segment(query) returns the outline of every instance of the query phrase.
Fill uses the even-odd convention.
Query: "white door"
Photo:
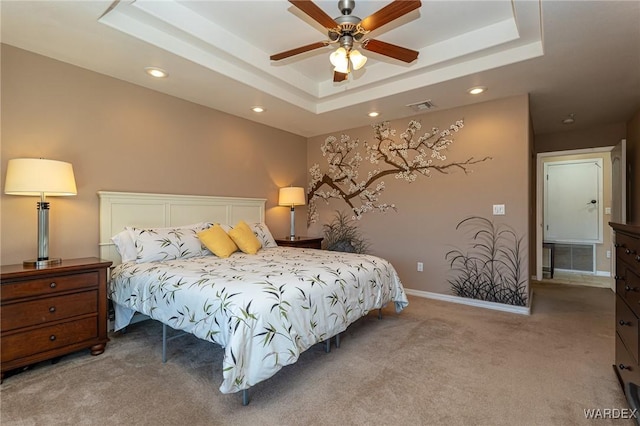
[[[579,160],[548,162],[544,164],[544,241],[572,243],[602,243],[602,207],[601,203],[602,193],[602,159]]]

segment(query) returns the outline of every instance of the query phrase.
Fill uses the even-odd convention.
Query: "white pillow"
[[[111,238],[116,247],[119,254],[122,262],[126,262],[135,261],[137,257],[137,251],[129,230],[123,230]]]
[[[209,255],[210,253],[202,244],[197,235],[197,233],[207,228],[207,224],[199,223],[182,227],[160,228],[143,228],[127,227],[136,249],[136,263],[141,263],[192,257]]]
[[[269,248],[278,247],[269,229],[265,223],[247,223],[256,236],[261,243],[263,248]]]

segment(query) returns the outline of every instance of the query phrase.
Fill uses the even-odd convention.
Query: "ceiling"
[[[345,82],[335,83],[328,57],[335,44],[277,62],[268,59],[273,54],[327,39],[326,30],[285,0],[236,1],[150,0],[124,1],[1,1],[1,41],[5,43],[203,105],[307,137],[368,125],[375,121],[404,118],[421,112],[407,106],[429,99],[439,110],[526,93],[530,95],[532,123],[536,134],[586,128],[627,121],[640,107],[640,1],[569,1],[501,0],[443,1],[423,0],[420,8],[370,33],[366,36],[421,52],[417,60],[408,64],[363,50],[369,60],[363,69],[353,72]],[[363,19],[391,1],[357,1],[353,14]],[[336,0],[315,2],[331,17],[340,16]],[[152,79],[143,70],[152,65],[169,71],[169,78]],[[472,97],[465,90],[480,85],[489,88],[485,93]],[[570,127],[561,121],[574,113],[575,121]],[[250,109],[257,104],[267,109],[259,115]],[[373,120],[366,114],[374,109],[381,115]]]

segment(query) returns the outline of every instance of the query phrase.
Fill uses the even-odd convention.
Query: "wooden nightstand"
[[[0,381],[4,376],[5,372],[83,349],[90,348],[92,356],[103,353],[108,340],[107,333],[107,271],[112,263],[96,258],[64,259],[61,264],[39,269],[25,267],[21,264],[0,266],[0,277]]]
[[[321,249],[321,243],[323,239],[322,237],[304,237],[295,237],[295,240],[292,240],[288,237],[275,239],[276,243],[280,246],[290,247],[303,248]]]

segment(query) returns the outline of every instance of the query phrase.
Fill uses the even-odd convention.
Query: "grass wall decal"
[[[518,306],[527,306],[527,286],[523,267],[524,259],[522,240],[512,229],[505,225],[496,225],[491,220],[481,217],[474,216],[463,220],[456,225],[456,230],[462,230],[467,232],[471,238],[467,252],[457,249],[447,252],[445,257],[450,263],[452,277],[448,281],[454,294],[463,297]]]

